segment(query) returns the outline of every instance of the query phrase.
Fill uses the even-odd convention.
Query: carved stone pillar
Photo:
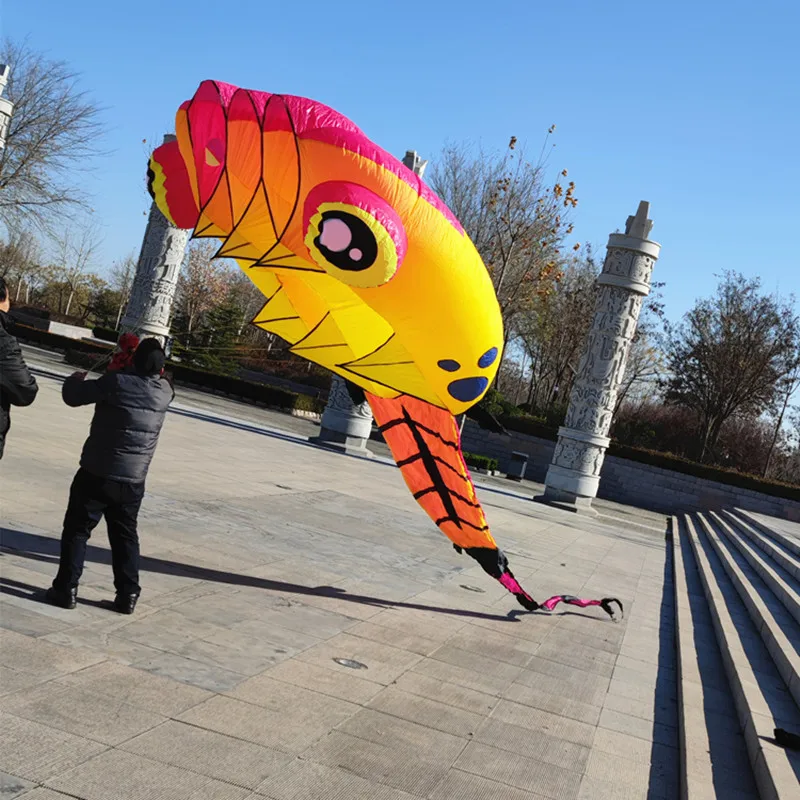
[[[366,447],[372,429],[373,417],[371,409],[367,401],[355,404],[350,395],[345,380],[337,375],[333,375],[328,401],[322,416],[319,435],[308,439],[312,443],[338,450],[353,455],[371,457],[372,453]]]
[[[328,401],[322,416],[319,435],[308,439],[313,443],[353,455],[371,457],[372,453],[366,447],[371,432],[373,419],[371,408],[366,401],[356,405],[351,397],[344,379],[334,374]],[[428,162],[421,159],[416,151],[407,151],[402,161],[405,166],[410,169],[421,178]]]
[[[9,126],[13,112],[14,104],[9,100],[1,96],[7,84],[10,74],[11,66],[4,64],[0,64],[0,150],[4,149]]]
[[[127,308],[122,321],[123,330],[137,333],[141,338],[154,337],[165,343],[170,331],[171,313],[181,267],[191,231],[177,228],[170,223],[153,202],[151,208]],[[164,135],[164,143],[175,140],[175,135]]]
[[[596,282],[597,289],[594,316],[572,392],[564,426],[559,429],[559,437],[545,481],[545,493],[536,500],[592,515],[591,501],[597,494],[600,472],[610,440],[608,436],[619,387],[623,377],[631,342],[634,336],[643,300],[649,294],[652,271],[660,251],[660,245],[647,239],[653,224],[648,218],[649,202],[641,201],[635,216],[628,217],[625,234],[610,234],[603,269]]]

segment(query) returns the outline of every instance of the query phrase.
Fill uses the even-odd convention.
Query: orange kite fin
[[[380,398],[367,393],[367,397],[380,430],[412,494],[440,529],[453,543],[458,552],[465,551],[479,562],[485,571],[502,583],[527,610],[534,610],[539,606],[520,586],[509,569],[507,559],[494,541],[461,450],[459,431],[454,417],[446,410],[406,395],[393,399]]]

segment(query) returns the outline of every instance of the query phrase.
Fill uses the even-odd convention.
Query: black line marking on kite
[[[231,138],[229,131],[229,120],[228,110],[237,94],[238,90],[230,97],[229,106],[225,108],[225,159],[223,167],[223,176],[224,174],[228,195],[228,206],[230,214],[230,224],[232,228],[236,223],[233,205],[229,171],[228,170],[228,159],[229,145]]]
[[[460,501],[469,506],[476,509],[480,509],[481,507],[479,503],[474,502],[463,496],[459,493],[451,489],[449,489],[450,494]],[[418,499],[432,492],[436,491],[436,487],[434,485],[413,494],[414,498]]]
[[[277,256],[273,258],[266,258],[263,254],[257,261],[255,265],[264,268],[279,268],[300,271],[307,271],[325,274],[326,270],[293,254],[288,255]],[[299,265],[288,263],[281,263],[292,259],[296,259],[304,263]],[[268,252],[275,248],[273,247]]]
[[[310,264],[312,266],[302,266],[296,268],[316,271],[324,274],[326,270],[319,266],[307,261],[293,253],[287,255],[283,255],[267,258],[265,253],[259,259],[259,266],[282,266],[281,261],[296,259],[306,264]],[[287,265],[287,268],[291,268],[295,265]]]
[[[214,226],[213,221],[209,221],[209,223],[204,227],[201,230],[195,229],[194,236],[193,238],[203,238],[204,233],[210,228]],[[213,238],[213,234],[204,238]]]
[[[286,321],[300,320],[302,318],[298,315],[290,316],[279,318],[263,319],[259,319],[258,322],[260,325],[264,325],[269,324]]]
[[[444,438],[440,433],[418,422],[417,426],[426,433],[432,436],[448,447],[458,451],[459,448],[457,443]]]
[[[391,390],[397,392],[398,396],[405,396],[433,405],[438,408],[440,407],[423,398],[419,397],[392,385],[379,380],[369,375],[362,374],[349,367],[345,364],[336,365],[341,369],[346,371],[351,374],[375,384]]]
[[[230,176],[227,169],[227,148],[226,150],[226,161],[225,170],[228,183],[229,197],[229,204],[231,213],[232,231],[236,229],[243,218],[249,209],[258,186],[256,185],[254,192],[247,204],[240,218],[236,218],[235,210],[233,204],[233,194],[230,188]],[[237,95],[244,93],[253,110],[255,119],[261,132],[262,126],[258,111],[252,98],[251,91],[239,88],[233,95],[231,99],[231,104]],[[261,163],[263,166],[263,135],[259,135],[259,145],[261,156]],[[226,134],[228,129],[227,122],[229,122],[226,116]],[[231,136],[228,136],[228,142]]]
[[[214,257],[217,258],[223,258],[228,257],[228,254],[220,255],[225,248],[233,233],[236,232],[252,206],[258,193],[258,190],[262,183],[261,179],[256,187],[247,204],[241,218],[238,220],[224,240],[222,245]],[[251,243],[245,242],[244,244],[235,246],[230,252],[232,252]],[[248,258],[246,259],[255,262],[259,259]]]
[[[270,98],[277,98],[282,104],[291,128],[291,132],[294,138],[297,170],[296,190],[292,208],[289,214],[285,225],[280,232],[276,231],[276,241],[268,251],[263,255],[268,255],[278,244],[282,242],[282,239],[295,216],[300,203],[301,185],[301,166],[299,138],[296,129],[295,122],[283,95],[273,94]],[[266,154],[262,152],[262,176],[266,166]],[[266,109],[265,111],[264,122],[266,121]],[[265,129],[262,123],[262,131]]]
[[[412,456],[402,460],[396,461],[397,466],[401,468],[410,464],[414,463],[422,458],[422,454],[418,452]]]
[[[435,523],[437,527],[446,522],[452,522],[460,528],[465,525],[479,532],[484,532],[490,529],[488,525],[478,526],[466,520],[461,519],[457,514],[455,518],[448,516],[438,519]]]
[[[438,456],[432,454],[432,458],[436,461],[441,465],[445,467],[455,474],[460,478],[464,478],[463,474],[457,469],[444,460]]]
[[[324,322],[330,315],[330,312],[326,312],[324,316],[311,328],[307,334],[297,341],[293,347],[295,347],[300,344],[311,336]]]
[[[404,406],[402,406],[404,420],[410,429],[424,466],[448,516],[453,517],[456,525],[461,526],[450,492],[436,463],[441,461],[432,453],[417,427],[415,421]]]
[[[348,347],[347,343],[332,343],[334,344],[315,345],[309,346],[305,346],[298,349],[296,345],[291,348],[292,352],[296,352],[301,351],[305,352],[315,350],[336,348],[337,347]]]
[[[301,190],[301,178],[302,174],[301,167],[301,158],[299,140],[296,129],[295,122],[293,118],[288,104],[281,94],[281,100],[283,103],[294,135],[297,167],[297,186],[295,199],[292,210],[289,216],[285,227],[281,234],[281,238],[286,232],[299,206]]]
[[[232,257],[236,258],[237,256],[232,255],[237,250],[246,247],[252,246],[250,242],[245,242],[241,244],[227,250],[224,256],[220,257]],[[219,249],[222,250],[224,245]]]
[[[457,444],[446,439],[438,432],[418,422],[416,422],[417,427],[426,433],[438,439],[443,444],[458,451],[458,444]],[[383,426],[379,426],[379,432],[382,433],[404,423],[403,418],[396,418]]]
[[[378,426],[378,431],[382,434],[387,431],[391,429],[400,425],[404,424],[404,420],[401,418],[396,418],[382,425]]]
[[[397,399],[404,397],[408,397],[430,405],[435,408],[443,410],[448,410],[441,406],[436,404],[427,399],[418,396],[406,391],[401,390],[395,387],[377,380],[367,375],[363,375],[347,367],[346,364],[338,364],[337,367],[350,373],[351,374],[398,393],[398,398],[392,398]]]
[[[273,270],[280,269],[295,271],[318,273],[323,272],[320,270],[308,267],[304,267],[276,264],[264,264],[260,263],[261,259],[250,259],[254,261],[252,268],[259,269]]]
[[[226,132],[225,153],[224,161],[218,163],[222,167],[214,185],[210,192],[206,201],[200,208],[200,215],[204,215],[207,208],[213,199],[221,181],[227,161],[227,107],[224,105],[219,87],[215,81],[211,81],[217,94],[218,104],[222,111],[224,120],[224,128]],[[200,168],[206,164],[206,157],[207,145],[204,143],[202,151],[202,164],[196,166],[198,197],[200,193]],[[194,148],[192,148],[193,156],[196,160],[194,153]],[[187,109],[187,122],[189,116]]]
[[[258,326],[262,323],[258,319],[260,314],[264,312],[267,308],[272,300],[282,291],[283,287],[279,286],[272,295],[267,298],[265,304],[261,308],[255,315],[251,320],[251,324]]]
[[[358,366],[360,362],[378,353],[378,352],[389,344],[396,335],[392,333],[387,340],[371,351],[364,356],[349,362],[342,364],[336,366],[347,369],[350,366]]]
[[[282,234],[279,234],[277,228],[273,211],[271,205],[268,192],[265,184],[265,196],[269,215],[276,243],[280,241]],[[265,165],[265,154],[263,142],[264,138],[263,133],[264,129],[262,123],[261,150],[261,166],[262,184]],[[265,105],[265,120],[267,109],[275,96],[275,95],[271,95]]]
[[[366,369],[376,367],[390,367],[404,365],[414,364],[416,362],[410,361],[401,361],[397,362],[387,362],[371,364],[357,364],[358,368]]]

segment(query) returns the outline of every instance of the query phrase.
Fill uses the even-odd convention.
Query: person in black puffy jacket
[[[0,276],[0,460],[3,455],[6,436],[10,427],[10,406],[28,406],[32,404],[38,392],[38,385],[26,366],[16,338],[8,332],[9,323],[7,314],[10,309],[10,300],[5,280]]]
[[[72,484],[63,526],[59,570],[47,595],[48,602],[63,608],[76,607],[78,585],[83,569],[88,538],[104,515],[111,549],[115,591],[114,609],[122,613],[132,614],[140,594],[137,520],[145,489],[146,476],[155,451],[167,410],[174,397],[172,386],[163,375],[165,354],[157,339],[145,339],[139,345],[134,355],[132,367],[120,372],[109,372],[95,380],[86,380],[86,373],[76,372],[63,383],[62,396],[66,404],[72,407],[96,404],[89,435],[83,448],[79,469]]]

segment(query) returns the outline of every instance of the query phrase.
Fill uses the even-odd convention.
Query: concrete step
[[[758,574],[796,622],[800,624],[800,581],[777,561],[771,557],[772,545],[745,523],[730,515],[722,515],[709,511],[709,515],[714,521],[717,529],[725,534],[735,545],[750,565]],[[765,548],[759,547],[760,542],[764,544]]]
[[[744,543],[712,513],[706,514],[697,513],[696,518],[703,527],[723,566],[744,604],[787,688],[794,698],[796,705],[800,706],[800,627],[759,573],[737,549],[735,540],[744,547]]]
[[[796,581],[800,581],[800,555],[796,554],[779,541],[766,534],[763,529],[740,515],[724,509],[721,514],[732,523],[768,555],[774,562],[791,575]]]
[[[798,535],[793,535],[787,532],[783,527],[791,524],[784,521],[771,522],[766,518],[743,509],[736,508],[735,514],[759,530],[771,539],[800,559],[800,526],[798,526]]]
[[[679,724],[681,761],[681,800],[695,800],[699,798],[725,797],[737,800],[758,800],[759,796],[744,739],[713,626],[711,614],[706,602],[701,579],[683,519],[674,517],[672,536],[675,597]]]
[[[683,518],[686,534],[693,552],[722,660],[758,789],[762,800],[786,800],[797,798],[800,781],[800,753],[779,747],[774,741],[774,729],[780,727],[795,732],[800,730],[800,711],[773,661],[773,657],[759,631],[770,615],[764,601],[746,591],[741,596],[737,583],[748,585],[746,576],[710,523],[699,514]],[[758,623],[753,620],[759,617],[756,611],[763,614]]]

